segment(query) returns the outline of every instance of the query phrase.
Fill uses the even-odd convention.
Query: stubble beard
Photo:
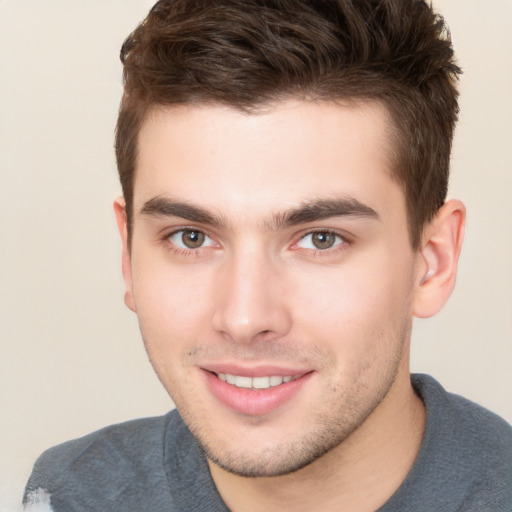
[[[368,376],[368,368],[373,366],[367,361],[361,365],[348,389],[339,390],[339,385],[334,384],[327,390],[331,397],[322,396],[323,404],[328,404],[323,410],[312,415],[309,429],[292,439],[278,443],[271,443],[254,453],[248,453],[243,449],[230,449],[230,432],[221,433],[225,438],[225,442],[215,443],[203,417],[194,413],[194,405],[175,400],[173,394],[157,371],[158,376],[175,402],[182,418],[193,435],[206,458],[227,472],[242,477],[273,477],[291,474],[304,468],[321,458],[339,446],[360,427],[385,399],[394,383],[410,339],[412,323],[410,318],[403,318],[394,335],[395,341],[385,363],[386,370],[380,379],[378,387],[370,389],[363,376]],[[255,429],[266,420],[254,418],[253,424]],[[156,371],[157,366],[150,356],[150,360]],[[280,352],[279,346],[274,352]]]
[[[290,474],[300,470],[318,460],[339,446],[365,422],[386,397],[396,378],[400,364],[402,351],[395,353],[389,364],[388,371],[376,393],[368,394],[366,387],[355,379],[354,387],[347,393],[334,388],[329,391],[334,395],[338,395],[335,402],[330,402],[333,407],[329,407],[324,411],[312,415],[309,429],[296,438],[278,443],[271,443],[256,454],[229,448],[229,441],[223,446],[218,446],[212,442],[207,428],[201,425],[188,413],[187,408],[180,412],[207,459],[229,473],[243,477],[274,477]],[[258,429],[258,420],[254,420],[254,428]],[[229,438],[229,432],[225,435]]]

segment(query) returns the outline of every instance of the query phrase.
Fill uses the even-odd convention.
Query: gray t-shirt
[[[54,512],[133,512],[138,511],[153,512],[172,511],[217,512],[228,511],[216,489],[203,454],[176,410],[163,417],[136,420],[110,427],[50,449],[38,459],[26,489],[25,501],[39,488],[49,492]],[[461,397],[447,393],[434,379],[425,375],[413,375],[411,379],[415,389],[426,405],[427,422],[420,452],[412,469],[400,488],[378,512],[512,512],[512,428],[498,416]]]

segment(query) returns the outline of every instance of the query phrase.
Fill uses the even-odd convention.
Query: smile
[[[284,383],[290,382],[299,377],[293,376],[263,376],[259,377],[241,376],[224,373],[217,373],[217,376],[221,381],[240,388],[251,389],[257,390],[262,389],[266,389],[282,385]]]
[[[317,372],[312,370],[271,367],[245,368],[235,365],[222,364],[222,369],[220,363],[217,368],[203,368],[202,375],[204,376],[206,385],[213,397],[233,412],[251,416],[259,416],[268,414],[280,408],[301,394],[301,390]]]

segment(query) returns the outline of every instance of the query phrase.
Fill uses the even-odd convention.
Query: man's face
[[[124,257],[128,305],[137,313],[147,352],[158,375],[188,425],[212,461],[237,474],[267,476],[294,471],[337,446],[360,426],[373,420],[382,408],[397,406],[393,399],[409,384],[408,359],[412,301],[418,256],[410,247],[403,191],[391,176],[385,109],[376,103],[345,107],[329,103],[288,101],[260,114],[248,115],[220,106],[193,106],[154,110],[141,131],[135,188],[132,248]]]

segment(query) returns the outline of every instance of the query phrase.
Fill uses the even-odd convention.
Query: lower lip
[[[214,374],[208,371],[204,370],[208,386],[213,395],[223,404],[232,410],[239,413],[252,416],[258,416],[270,413],[282,406],[293,398],[312,375],[312,371],[292,381],[276,386],[265,389],[256,390],[252,389],[240,388],[222,381]]]

